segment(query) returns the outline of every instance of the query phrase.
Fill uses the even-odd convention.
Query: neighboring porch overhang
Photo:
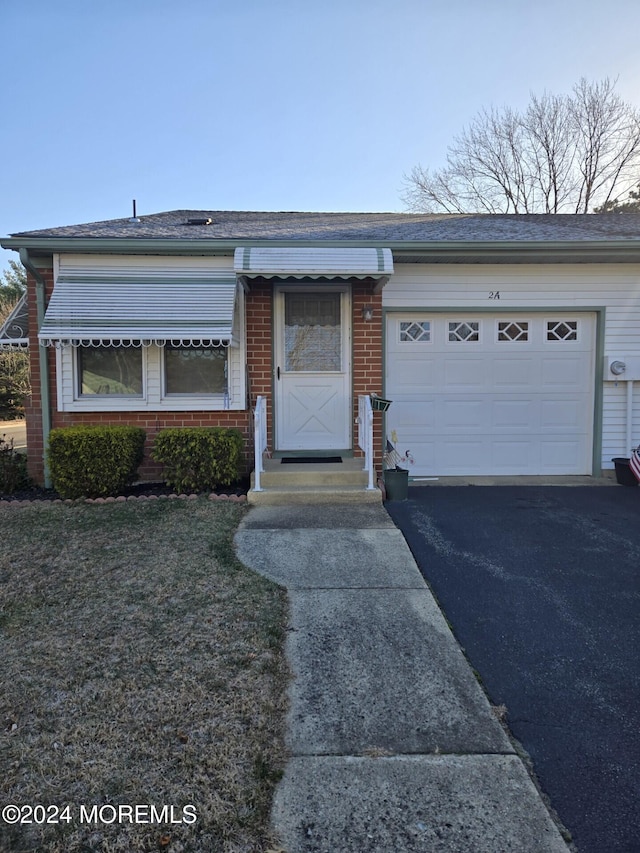
[[[209,271],[188,275],[154,277],[152,273],[65,274],[58,277],[39,334],[40,342],[49,345],[143,345],[171,343],[182,346],[229,346],[237,343],[234,333],[234,318],[238,284],[235,278],[226,273],[218,275]]]
[[[234,270],[241,281],[255,278],[336,279],[372,279],[375,284],[374,290],[380,290],[394,272],[392,249],[367,247],[355,248],[327,248],[290,246],[274,247],[240,246],[235,249],[234,258]]]
[[[25,293],[16,304],[0,328],[0,350],[15,349],[27,349],[29,345],[28,328],[28,322],[27,297]]]

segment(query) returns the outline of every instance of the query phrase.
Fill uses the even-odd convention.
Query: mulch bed
[[[140,482],[124,489],[117,497],[128,499],[145,498],[157,499],[162,498],[181,497],[176,491],[163,482]],[[40,501],[46,501],[50,502],[63,500],[55,490],[34,486],[8,494],[0,493],[0,503],[18,503]],[[246,499],[247,492],[249,488],[249,480],[246,478],[231,486],[218,488],[205,494],[213,498],[217,497],[238,500]],[[112,502],[114,498],[97,500]]]

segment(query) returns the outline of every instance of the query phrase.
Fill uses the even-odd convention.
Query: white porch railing
[[[364,470],[368,472],[368,481],[367,490],[371,490],[375,489],[374,480],[373,435],[373,412],[369,395],[359,395],[358,400],[358,446],[364,453]]]
[[[267,411],[266,398],[258,395],[256,403],[254,414],[254,491],[262,491],[260,480],[260,475],[264,471],[263,454],[267,449]]]

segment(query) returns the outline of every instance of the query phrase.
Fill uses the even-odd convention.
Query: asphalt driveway
[[[640,488],[610,487],[460,487],[410,487],[408,502],[387,502],[388,512],[403,533],[468,658],[481,679],[492,703],[507,706],[509,728],[531,756],[537,777],[581,853],[637,853],[640,849],[640,510]]]

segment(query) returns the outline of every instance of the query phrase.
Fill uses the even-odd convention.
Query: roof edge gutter
[[[39,363],[43,449],[44,483],[46,488],[51,488],[51,479],[47,455],[47,450],[51,425],[51,412],[48,369],[48,357],[46,347],[39,341],[38,351]],[[41,328],[44,318],[46,305],[45,284],[43,276],[33,263],[27,249],[23,247],[19,252],[21,263],[34,278],[36,285],[36,301],[38,330]]]
[[[626,241],[587,241],[561,242],[557,241],[473,243],[467,242],[456,243],[450,242],[418,243],[407,245],[391,244],[395,260],[400,261],[404,258],[420,257],[456,261],[466,258],[476,259],[481,258],[489,259],[496,258],[523,263],[545,263],[549,259],[559,258],[581,262],[603,262],[618,260],[633,262],[640,262],[640,239]]]
[[[355,236],[349,239],[292,239],[250,238],[239,236],[234,239],[203,239],[128,237],[7,237],[0,239],[2,249],[25,250],[33,255],[50,255],[56,253],[142,255],[232,255],[239,246],[256,247],[345,248],[350,247],[391,249],[396,258],[431,257],[440,261],[455,260],[459,262],[466,257],[512,259],[514,263],[544,262],[545,257],[560,257],[580,263],[594,262],[601,263],[610,260],[640,262],[640,240],[543,240],[449,241],[445,240],[408,242],[401,240],[363,240]]]

